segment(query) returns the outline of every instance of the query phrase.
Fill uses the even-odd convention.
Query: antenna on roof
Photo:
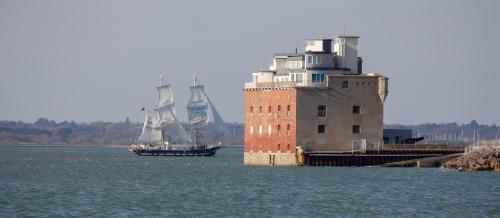
[[[344,25],[343,30],[343,35],[346,36],[346,27]]]
[[[295,50],[295,54],[299,53],[298,52],[298,48],[296,46]]]
[[[160,80],[160,86],[164,85],[163,84],[163,71],[161,71]]]
[[[193,86],[196,86],[197,85],[197,81],[196,72],[194,72],[193,75]]]

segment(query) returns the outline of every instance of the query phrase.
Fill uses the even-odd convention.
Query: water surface
[[[351,217],[500,217],[500,173],[487,172],[461,173],[434,168],[430,169],[409,168],[323,167],[266,167],[242,166],[242,148],[227,148],[219,150],[214,157],[142,157],[131,154],[125,148],[101,147],[7,147],[0,147],[0,217],[21,216],[51,217],[56,216],[106,216],[117,217],[130,216],[207,217],[236,216],[259,217],[295,217],[299,216],[322,217],[340,216]]]

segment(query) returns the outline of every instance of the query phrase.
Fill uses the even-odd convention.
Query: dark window
[[[349,88],[349,84],[348,81],[344,81],[342,84],[342,88],[346,89]]]
[[[360,114],[360,106],[353,106],[352,113],[355,114]]]
[[[327,109],[326,105],[319,105],[318,108],[318,117],[326,117],[327,115]]]
[[[281,107],[282,106],[278,105],[277,110],[278,112],[281,111]]]
[[[325,133],[326,131],[326,125],[318,125],[318,133]]]
[[[260,106],[259,109],[259,113],[262,113],[262,106]]]
[[[272,109],[270,105],[268,108],[268,113],[271,113]]]
[[[290,125],[287,125],[287,135],[290,135]]]
[[[291,109],[289,104],[288,106],[287,104],[287,116],[290,116],[291,114],[290,109]]]
[[[253,113],[253,106],[250,107],[250,112]]]
[[[358,125],[353,125],[352,130],[353,134],[359,134],[360,132],[360,126]]]
[[[279,152],[280,148],[280,144],[277,145],[277,149]]]
[[[324,83],[325,81],[325,74],[312,74],[312,82],[315,83]]]
[[[289,152],[290,148],[290,144],[287,144],[287,149]]]
[[[277,133],[279,136],[281,129],[281,125],[277,125]]]

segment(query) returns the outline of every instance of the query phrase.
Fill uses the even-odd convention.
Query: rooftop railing
[[[251,88],[279,88],[298,87],[325,87],[328,85],[325,83],[320,83],[309,85],[305,82],[298,83],[294,82],[287,81],[285,82],[256,82],[258,83],[252,82],[247,82],[245,83],[245,87],[246,89]]]

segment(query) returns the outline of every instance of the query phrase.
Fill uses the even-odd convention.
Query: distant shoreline
[[[127,145],[72,145],[64,144],[56,145],[34,144],[0,144],[0,148],[5,147],[52,147],[93,147],[112,148],[125,148],[129,146]],[[221,147],[224,148],[241,148],[244,146],[242,145],[225,145]]]
[[[116,148],[120,148],[127,147],[127,145],[67,145],[69,144],[53,145],[35,144],[2,144],[1,143],[0,148],[3,147],[101,147]]]

